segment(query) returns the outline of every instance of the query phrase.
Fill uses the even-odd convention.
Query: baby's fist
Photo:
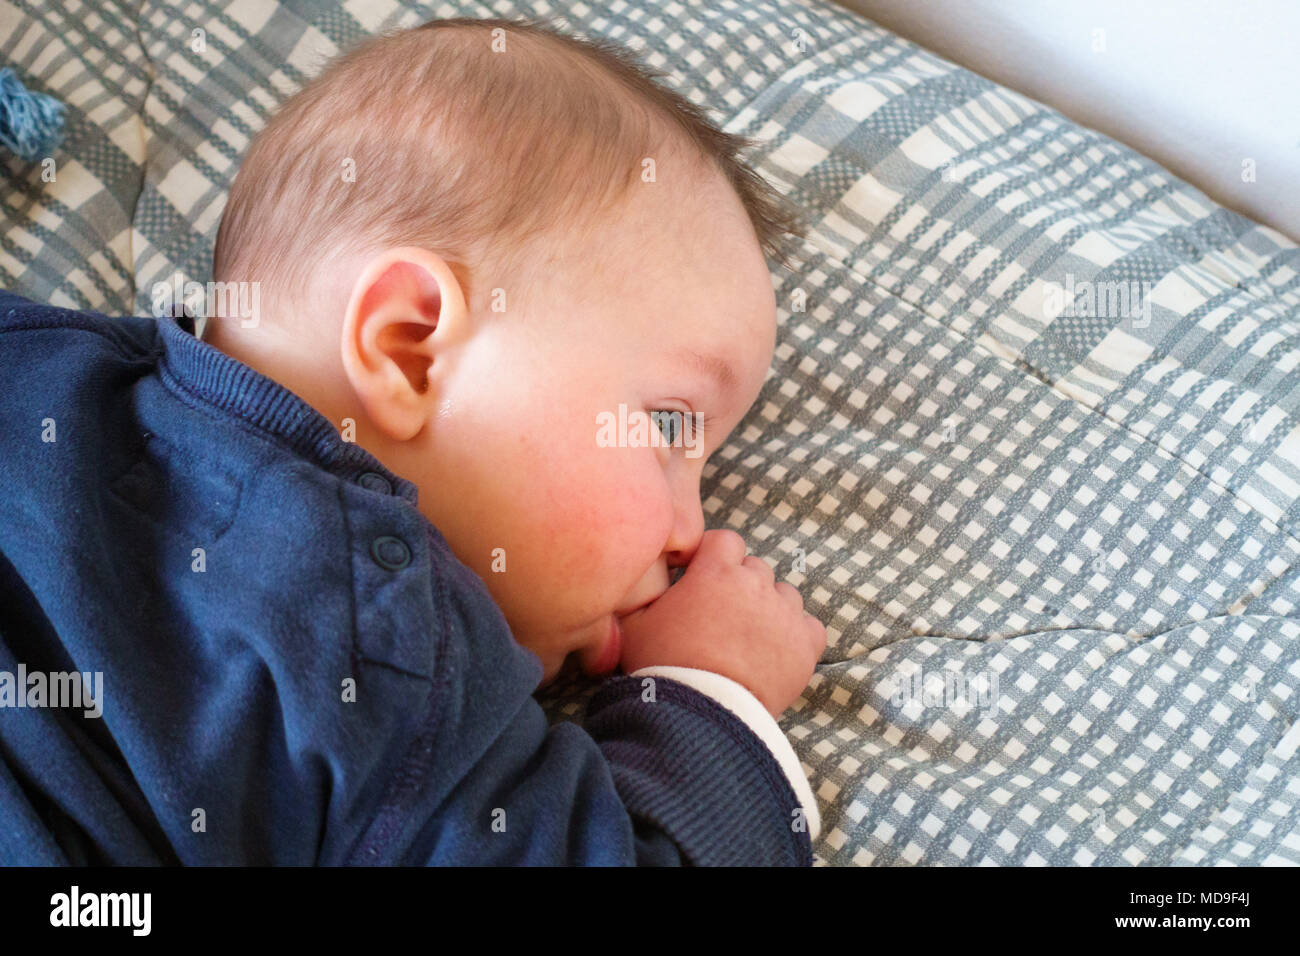
[[[683,666],[711,671],[735,680],[752,692],[773,716],[779,716],[803,691],[826,645],[825,627],[804,610],[799,592],[787,582],[776,582],[771,568],[759,557],[747,556],[743,539],[732,530],[706,530],[692,559],[680,579],[652,603],[622,619],[624,639],[621,663],[626,674],[647,666]]]

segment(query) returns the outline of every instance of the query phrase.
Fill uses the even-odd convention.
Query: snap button
[[[359,476],[358,483],[363,487],[369,490],[384,494],[392,494],[392,489],[390,483],[383,476],[373,472],[366,472]]]
[[[388,570],[393,571],[401,570],[411,563],[411,553],[407,544],[399,538],[391,536],[381,536],[374,539],[371,546],[371,553],[376,563]]]

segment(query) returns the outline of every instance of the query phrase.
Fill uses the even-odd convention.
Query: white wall
[[[940,55],[1048,105],[1139,150],[1223,204],[1300,240],[1300,0],[838,0],[842,5]],[[1254,160],[1255,182],[1242,181],[1244,160]]]

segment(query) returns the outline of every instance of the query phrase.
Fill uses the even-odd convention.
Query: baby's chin
[[[611,624],[612,616],[607,616],[590,630],[583,630],[579,644],[574,645],[574,634],[567,635],[567,639],[552,635],[519,642],[539,659],[543,667],[543,673],[538,686],[540,690],[564,677],[581,674],[590,677],[608,676],[616,671],[621,656],[622,634],[616,624]]]
[[[581,672],[579,650],[571,650],[547,649],[541,650],[529,648],[539,658],[543,667],[543,674],[539,684],[539,688],[544,688],[554,683],[560,678]]]
[[[539,688],[545,688],[552,684],[566,669],[565,665],[570,661],[568,657],[556,664],[547,665],[544,661],[544,672],[539,684]]]
[[[582,676],[589,678],[607,675],[593,673],[591,666],[585,662],[593,657],[593,651],[578,649],[561,657],[556,654],[538,654],[543,664],[544,672],[537,689],[543,689],[563,678]]]

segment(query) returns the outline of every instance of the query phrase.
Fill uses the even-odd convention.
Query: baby
[[[0,292],[0,375],[6,382],[0,573],[4,661],[103,674],[103,717],[75,736],[49,714],[0,724],[0,861],[335,863],[808,863],[820,823],[811,790],[775,719],[801,694],[826,643],[825,629],[733,530],[703,530],[701,469],[757,399],[773,354],[777,314],[764,254],[797,225],[774,193],[736,157],[745,140],[724,134],[612,44],[573,39],[532,21],[446,20],[361,42],[283,105],[250,147],[233,185],[214,249],[215,280],[257,289],[256,315],[207,315],[200,341],[181,324],[51,309]],[[572,657],[603,683],[579,725],[548,725],[532,694]],[[614,417],[641,416],[663,432],[601,428]],[[107,772],[73,738],[83,733],[109,756]],[[41,440],[35,428],[49,420],[57,439]]]

